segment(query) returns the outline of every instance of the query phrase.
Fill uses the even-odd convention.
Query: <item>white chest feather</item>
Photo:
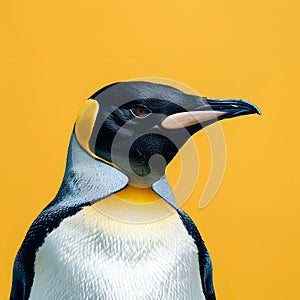
[[[154,222],[135,224],[120,222],[102,214],[93,207],[86,207],[77,214],[62,221],[59,227],[50,233],[36,255],[34,280],[29,300],[84,300],[181,300],[205,300],[201,285],[197,248],[193,240],[188,234],[177,213],[175,212]]]

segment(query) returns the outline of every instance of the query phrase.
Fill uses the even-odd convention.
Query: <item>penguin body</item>
[[[173,88],[147,82],[129,82],[111,85],[94,94],[84,107],[77,120],[71,139],[68,154],[66,170],[62,184],[56,197],[41,213],[31,226],[22,244],[15,260],[10,300],[93,299],[131,299],[151,299],[215,300],[215,295],[212,280],[212,269],[210,257],[199,233],[192,220],[178,208],[170,187],[164,173],[165,166],[160,161],[148,162],[155,153],[164,157],[167,164],[189,137],[182,133],[183,126],[192,134],[218,119],[211,116],[204,102],[209,99],[185,94]],[[210,101],[210,106],[216,105],[218,116],[235,116],[241,114],[258,112],[257,108],[247,102],[223,101],[223,113],[219,101]],[[198,108],[192,119],[188,112],[193,109],[182,108],[187,99],[194,103],[188,105]],[[132,145],[129,150],[126,144]]]
[[[113,299],[117,300],[170,299],[177,299],[190,300],[194,299],[205,300],[200,279],[200,274],[197,248],[192,237],[188,233],[176,211],[170,212],[168,216],[153,222],[138,224],[125,223],[102,214],[94,205],[84,208],[73,216],[63,220],[58,228],[52,231],[47,237],[43,245],[36,254],[35,275],[29,300],[48,299],[98,299],[104,300]],[[99,203],[99,206],[111,206],[109,197]],[[154,214],[156,209],[165,209],[165,203],[161,203],[152,210]],[[131,209],[140,209],[133,204]]]

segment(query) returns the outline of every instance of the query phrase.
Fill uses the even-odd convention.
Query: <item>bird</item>
[[[177,204],[165,173],[166,167],[189,138],[205,127],[220,120],[251,114],[260,114],[259,110],[252,102],[236,99],[214,99],[186,93],[172,86],[147,81],[116,82],[102,88],[87,99],[78,115],[72,132],[68,150],[65,173],[57,195],[41,212],[30,227],[15,258],[10,300],[62,300],[66,299],[107,300],[153,300],[157,299],[204,300],[216,300],[212,274],[212,262],[205,244],[194,222]]]

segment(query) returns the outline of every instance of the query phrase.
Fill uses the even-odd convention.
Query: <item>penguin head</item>
[[[180,149],[191,136],[206,126],[219,120],[247,114],[260,113],[257,107],[250,102],[232,99],[222,100],[207,98],[185,93],[180,90],[170,86],[142,81],[129,81],[116,83],[106,86],[94,94],[87,100],[78,116],[75,126],[75,135],[80,145],[91,155],[95,158],[110,164],[124,172],[129,177],[129,184],[141,187],[148,187],[164,175],[166,167]]]

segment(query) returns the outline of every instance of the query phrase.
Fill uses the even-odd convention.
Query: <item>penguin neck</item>
[[[165,176],[160,178],[150,185],[142,187],[134,185],[130,182],[130,178],[120,170],[111,165],[101,161],[91,156],[80,146],[74,134],[72,135],[69,148],[66,170],[62,186],[66,186],[73,191],[73,195],[84,195],[84,197],[78,197],[83,200],[79,202],[92,204],[113,194],[118,195],[117,199],[126,199],[124,201],[137,204],[146,203],[144,204],[154,203],[159,199],[165,201],[173,207],[177,207],[172,191]]]

